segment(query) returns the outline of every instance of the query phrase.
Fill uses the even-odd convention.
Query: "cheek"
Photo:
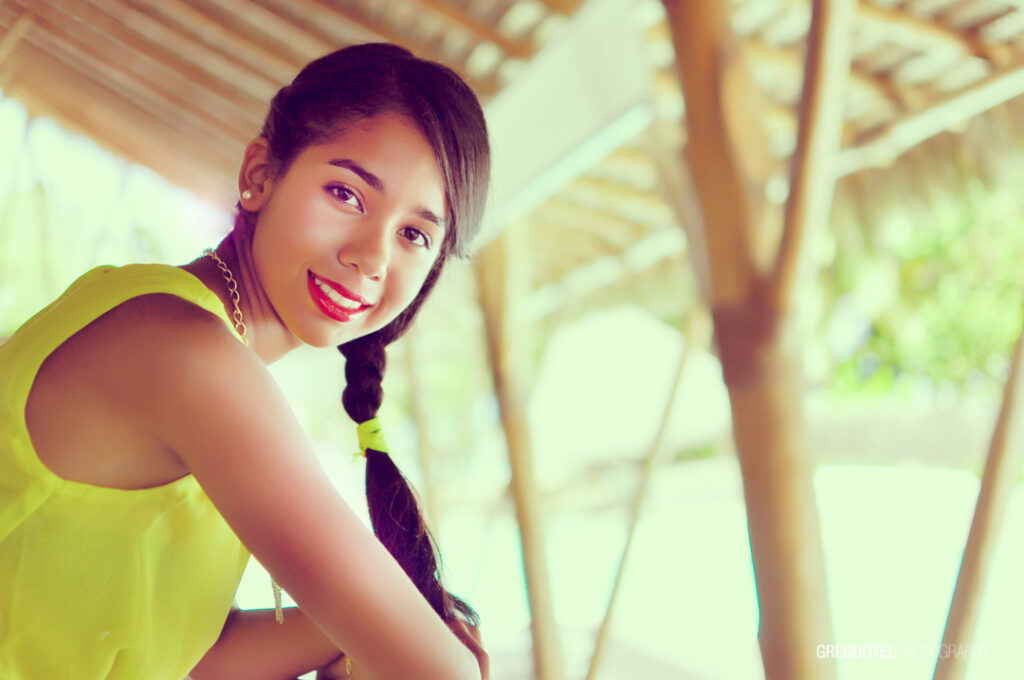
[[[396,314],[410,305],[421,289],[433,264],[432,260],[426,263],[418,262],[402,271],[400,275],[396,277],[393,302],[397,308]]]

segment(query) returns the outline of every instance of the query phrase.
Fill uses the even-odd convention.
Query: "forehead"
[[[393,163],[398,166],[410,166],[428,159],[433,166],[437,165],[433,148],[414,121],[401,114],[387,112],[348,123],[329,137],[307,148],[302,154],[313,156],[315,160],[343,152],[358,153],[368,160],[372,158],[384,163]]]
[[[308,147],[296,158],[296,162],[311,166],[344,166],[338,160],[351,160],[380,179],[386,194],[403,195],[414,193],[423,199],[433,197],[431,208],[445,209],[447,193],[442,174],[434,150],[415,122],[402,114],[387,112],[352,122],[326,140]]]

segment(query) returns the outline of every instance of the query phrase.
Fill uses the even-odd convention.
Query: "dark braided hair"
[[[416,58],[411,52],[395,45],[374,43],[353,46],[333,52],[308,64],[289,85],[281,89],[273,99],[261,134],[268,142],[273,174],[285,172],[297,155],[310,146],[327,140],[354,122],[386,112],[399,113],[414,121],[434,151],[446,188],[447,227],[437,259],[413,302],[385,327],[337,347],[346,360],[346,385],[342,397],[344,409],[357,424],[375,417],[383,397],[381,383],[386,365],[385,347],[404,333],[434,286],[449,255],[465,256],[468,244],[479,228],[489,179],[489,147],[483,114],[474,93],[452,70],[440,64]],[[411,487],[387,453],[367,449],[366,494],[374,533],[445,622],[459,615],[473,625],[480,624],[476,612],[462,600],[448,593],[441,582],[437,551]]]

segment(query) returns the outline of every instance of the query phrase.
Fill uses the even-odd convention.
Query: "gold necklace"
[[[237,283],[231,271],[224,261],[221,259],[213,249],[208,248],[203,251],[203,255],[211,258],[216,264],[221,271],[227,286],[229,297],[234,309],[232,315],[236,331],[241,337],[244,344],[249,345],[246,330],[247,330],[240,307],[240,297],[237,286]]]
[[[227,286],[228,293],[234,309],[232,315],[236,330],[244,344],[248,346],[247,330],[240,307],[240,297],[235,279],[230,269],[214,250],[208,248],[203,251],[203,255],[211,258],[221,271]],[[275,605],[275,619],[278,624],[283,624],[282,597],[280,587],[272,578],[272,586]]]

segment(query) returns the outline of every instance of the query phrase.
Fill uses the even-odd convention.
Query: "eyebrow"
[[[381,179],[352,159],[340,158],[327,161],[330,165],[350,170],[356,174],[373,189],[379,192],[384,192],[385,188]],[[437,215],[431,210],[424,208],[420,208],[415,212],[419,217],[432,223],[444,230],[447,226],[445,220]]]
[[[328,163],[333,166],[344,168],[353,172],[359,176],[370,186],[378,192],[384,192],[384,185],[380,178],[351,159],[331,159]]]

